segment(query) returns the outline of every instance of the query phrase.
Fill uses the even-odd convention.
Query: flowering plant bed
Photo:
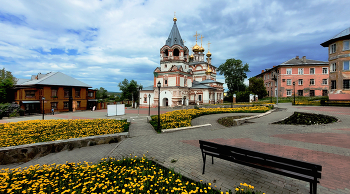
[[[191,120],[197,117],[204,115],[224,113],[262,113],[266,112],[272,108],[272,106],[249,106],[249,107],[227,108],[203,108],[195,109],[181,110],[177,110],[170,112],[165,113],[160,115],[160,121],[161,129],[166,129],[184,127],[191,126]],[[150,117],[153,119],[149,123],[155,128],[153,129],[157,130],[158,124],[158,115],[154,115]],[[160,133],[162,131],[156,131]]]
[[[79,119],[77,120],[32,120],[0,124],[0,147],[4,147],[28,144],[66,139],[99,135],[119,133],[121,132],[128,131],[129,127],[129,123],[125,120],[103,119]]]
[[[233,120],[238,119],[239,119],[247,117],[251,117],[253,115],[246,115],[242,116],[236,116],[226,117],[218,119],[218,123],[227,127],[233,126],[238,124]]]
[[[37,165],[22,169],[18,168],[14,169],[2,169],[0,172],[0,193],[131,193],[213,193],[217,194],[224,193],[215,189],[216,186],[212,188],[210,183],[197,182],[182,176],[182,175],[159,165],[152,161],[148,160],[144,157],[140,159],[136,158],[127,158],[119,160],[112,158],[103,158],[99,164],[83,163],[74,163],[43,165]],[[250,190],[255,188],[249,185]],[[239,189],[239,193],[243,193],[241,189]],[[232,193],[231,190],[225,193]]]
[[[273,123],[271,124],[280,124],[299,125],[310,125],[325,124],[335,122],[339,120],[335,117],[329,116],[318,114],[307,113],[299,112],[294,112],[294,114],[284,120]]]

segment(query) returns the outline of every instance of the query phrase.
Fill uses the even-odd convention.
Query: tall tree
[[[250,79],[249,77],[249,85],[248,90],[252,93],[256,95],[258,95],[258,97],[259,99],[264,97],[267,96],[267,92],[265,86],[264,87],[264,82],[262,78],[251,77]]]
[[[134,103],[139,97],[138,98],[139,94],[138,89],[139,86],[136,81],[132,80],[130,82],[126,79],[125,79],[120,83],[118,85],[119,87],[122,92],[121,99],[129,99],[129,100],[133,99],[133,106],[134,108]]]
[[[12,90],[16,83],[16,79],[15,79],[10,71],[6,71],[4,67],[1,71],[0,69],[0,103],[4,103],[9,102],[12,100],[12,97],[11,88]]]
[[[94,89],[97,90],[96,93],[96,99],[104,99],[108,98],[108,95],[107,90],[102,87],[99,88],[101,89],[96,89],[98,88]]]
[[[243,91],[244,91],[246,87],[244,83],[244,79],[248,77],[247,76],[246,73],[249,72],[249,64],[243,64],[241,60],[232,58],[231,59],[227,59],[225,63],[221,64],[217,69],[218,70],[220,75],[224,74],[225,80],[226,85],[227,84],[229,92],[227,93],[232,94],[236,92]]]

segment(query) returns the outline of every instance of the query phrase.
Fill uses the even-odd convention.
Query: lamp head
[[[150,98],[151,96],[149,93],[148,97]]]
[[[161,87],[161,83],[162,82],[158,81],[157,86],[159,89]]]
[[[42,97],[42,100],[45,100],[45,97]]]

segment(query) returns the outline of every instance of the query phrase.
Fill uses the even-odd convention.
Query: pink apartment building
[[[295,91],[295,96],[327,96],[329,87],[329,66],[328,62],[306,59],[306,57],[299,58],[299,56],[295,57],[283,63],[272,68],[263,70],[260,74],[254,77],[263,78],[266,89],[268,92],[268,96],[272,96],[276,97],[278,92],[278,97],[284,97],[293,96]]]

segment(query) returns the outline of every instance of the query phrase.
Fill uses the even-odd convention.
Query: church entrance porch
[[[163,98],[163,105],[167,107],[168,105],[168,98]]]

